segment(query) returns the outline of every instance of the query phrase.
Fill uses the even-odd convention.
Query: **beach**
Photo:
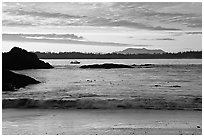
[[[202,111],[175,110],[168,110],[134,109],[72,109],[2,109],[2,134],[5,135],[65,135],[133,135],[131,134],[140,135],[202,135]]]

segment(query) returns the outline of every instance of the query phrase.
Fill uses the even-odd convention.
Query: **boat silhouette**
[[[75,61],[71,61],[70,64],[80,64],[80,62],[76,60]]]

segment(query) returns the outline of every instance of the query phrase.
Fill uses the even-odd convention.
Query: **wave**
[[[91,98],[77,98],[55,99],[45,99],[45,100],[26,98],[11,98],[3,99],[2,106],[4,108],[41,108],[46,109],[50,108],[67,109],[152,109],[173,110],[202,110],[202,97],[198,96],[189,96],[191,97],[185,96],[187,97],[179,97],[179,99],[169,100],[162,98],[144,98],[138,97],[130,99],[119,99],[111,98],[107,99]]]

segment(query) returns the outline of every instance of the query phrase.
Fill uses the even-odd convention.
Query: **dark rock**
[[[151,68],[155,65],[153,64],[144,64],[138,65],[134,64],[131,66],[141,68]]]
[[[154,64],[142,64],[139,66],[152,66]]]
[[[104,64],[100,64],[88,65],[84,65],[79,68],[94,68],[92,69],[97,68],[107,69],[116,68],[134,68],[132,66],[121,64],[106,63]]]
[[[3,53],[2,58],[2,63],[3,69],[14,70],[31,69],[49,69],[54,67],[49,64],[50,63],[46,63],[38,58],[37,55],[31,52],[27,52],[26,50],[17,47],[13,47],[9,52],[5,53]]]
[[[156,83],[155,87],[161,87],[161,85],[157,85]]]
[[[201,128],[200,125],[197,125],[197,128],[200,129]]]
[[[198,103],[202,104],[202,97],[197,97],[193,99],[193,103]]]
[[[19,74],[17,74],[9,70],[7,70],[3,69],[2,72],[2,90],[5,91],[13,91],[19,88],[24,87],[30,84],[36,84],[40,83],[40,82],[28,76],[23,75]]]
[[[172,85],[174,86],[169,86],[172,87],[177,88],[178,87],[182,87],[178,85]]]

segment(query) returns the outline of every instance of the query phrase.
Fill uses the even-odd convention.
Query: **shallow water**
[[[33,77],[42,82],[36,85],[30,85],[25,88],[22,88],[14,92],[3,92],[3,107],[40,107],[45,108],[49,107],[66,108],[141,108],[164,109],[201,109],[202,103],[202,60],[196,59],[178,59],[174,60],[158,59],[153,60],[147,59],[119,59],[109,60],[91,59],[79,60],[82,64],[74,65],[70,64],[70,60],[58,60],[43,60],[50,63],[56,68],[52,69],[24,70],[15,72],[25,74]],[[150,68],[137,68],[103,69],[84,69],[78,68],[84,64],[111,63],[138,64],[156,64]]]

